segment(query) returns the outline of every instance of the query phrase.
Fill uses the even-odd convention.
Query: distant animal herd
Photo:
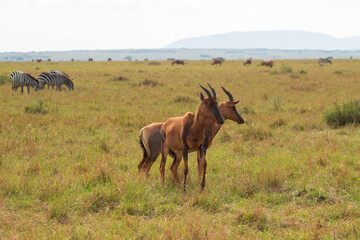
[[[74,83],[67,74],[61,71],[57,70],[52,70],[40,74],[37,79],[27,73],[18,70],[11,73],[10,80],[12,83],[12,88],[15,90],[21,86],[21,93],[23,93],[23,87],[27,87],[28,94],[30,91],[30,86],[36,91],[40,89],[44,89],[44,85],[48,85],[48,90],[51,86],[53,89],[56,85],[57,90],[61,91],[61,86],[63,85],[67,86],[69,90],[74,90]],[[224,63],[225,59],[221,57],[213,58],[211,65],[221,65]],[[325,58],[318,58],[318,64],[332,64],[332,57]],[[272,68],[274,64],[274,60],[266,59],[261,62],[261,66],[264,66]],[[171,61],[171,65],[185,65],[185,61],[177,59],[171,58],[166,59]],[[252,64],[252,58],[247,58],[243,63],[244,66]],[[106,61],[110,62],[113,60],[109,57]],[[42,59],[36,59],[36,62],[42,62]],[[93,62],[93,58],[89,58],[88,61]],[[70,60],[74,63],[74,58]],[[51,62],[50,58],[46,61]],[[144,61],[148,61],[147,57]],[[32,61],[34,62],[34,58]]]

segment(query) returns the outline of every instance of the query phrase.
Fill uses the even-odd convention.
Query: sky
[[[71,50],[142,49],[161,48],[175,41],[187,38],[212,35],[222,33],[242,31],[296,30],[323,33],[338,38],[360,36],[359,20],[360,0],[355,0],[0,0],[0,52],[57,51]]]

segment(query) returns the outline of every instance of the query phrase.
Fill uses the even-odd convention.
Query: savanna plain
[[[328,125],[325,119],[326,113],[346,102],[360,100],[360,59],[335,60],[332,65],[318,64],[316,60],[277,60],[272,69],[260,65],[260,61],[253,61],[252,66],[243,66],[243,61],[228,60],[221,66],[211,66],[211,61],[186,61],[184,66],[172,65],[169,61],[95,62],[0,62],[0,69],[0,123],[0,239],[248,239],[360,239],[360,129],[356,123],[340,127]],[[143,156],[137,138],[142,127],[153,122],[161,122],[171,117],[181,116],[190,111],[195,112],[200,102],[200,84],[206,86],[209,82],[217,93],[219,103],[228,99],[221,86],[226,87],[239,102],[236,107],[246,124],[239,125],[229,120],[225,122],[207,153],[207,169],[205,190],[200,192],[200,181],[197,176],[196,153],[189,153],[189,172],[186,192],[175,184],[169,168],[172,161],[169,156],[166,167],[165,184],[161,183],[159,170],[160,158],[155,162],[148,177],[138,174],[137,165]],[[35,77],[51,69],[61,70],[70,75],[75,85],[75,91],[48,89],[21,93],[11,90],[10,73],[15,70],[26,71]],[[182,162],[179,169],[179,177],[183,178]]]

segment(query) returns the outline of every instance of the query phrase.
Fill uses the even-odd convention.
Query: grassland
[[[0,238],[37,239],[114,239],[356,239],[360,238],[360,130],[355,124],[333,129],[324,121],[324,112],[341,103],[359,99],[360,87],[360,60],[335,60],[332,65],[318,65],[316,60],[278,60],[272,69],[261,67],[259,60],[244,68],[241,61],[227,61],[221,66],[211,66],[209,61],[190,61],[184,66],[171,66],[169,62],[102,62],[0,63],[0,75],[9,76],[13,70],[22,70],[36,76],[41,72],[56,69],[66,72],[74,79],[75,92],[48,90],[27,93],[13,92],[9,81],[3,81],[0,87]],[[208,82],[217,90],[219,102],[228,99],[219,87],[224,86],[241,102],[236,106],[247,124],[239,125],[227,120],[207,153],[208,167],[205,192],[200,192],[200,182],[197,176],[195,154],[189,156],[189,181],[186,194],[175,185],[167,163],[165,185],[160,183],[159,160],[154,164],[149,178],[138,176],[137,165],[143,155],[137,142],[139,131],[145,125],[196,110],[200,100],[198,82],[204,85]]]

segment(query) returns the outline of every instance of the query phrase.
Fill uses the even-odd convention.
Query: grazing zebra
[[[26,86],[27,86],[28,95],[30,92],[30,86],[34,88],[34,89],[36,92],[39,88],[39,84],[38,80],[31,76],[30,74],[20,71],[19,72],[18,70],[11,73],[10,80],[12,83],[12,89],[15,90],[19,87],[21,87],[21,93],[23,93],[23,87]]]
[[[38,79],[40,83],[40,89],[43,89],[45,84],[47,84],[49,89],[49,86],[56,87],[57,90],[61,91],[61,87],[63,84],[67,86],[69,90],[73,90],[74,88],[74,83],[67,77],[63,75],[52,73],[41,73],[38,77]]]
[[[326,58],[319,58],[318,63],[318,64],[323,63],[328,63],[332,64],[331,60],[330,62],[330,57]]]
[[[69,75],[64,72],[57,70],[49,70],[48,73],[56,74],[63,75],[70,79]]]

